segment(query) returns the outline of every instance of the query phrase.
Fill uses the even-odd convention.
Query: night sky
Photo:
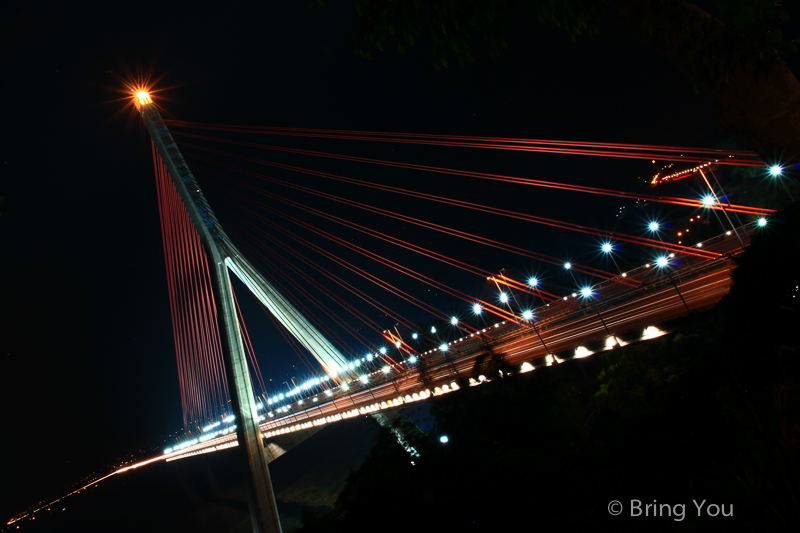
[[[219,2],[101,3],[80,2],[48,7],[22,2],[3,7],[4,105],[1,194],[13,210],[0,216],[0,241],[3,245],[2,380],[4,419],[2,466],[4,519],[60,485],[70,483],[139,446],[157,445],[181,426],[181,409],[149,138],[112,71],[132,82],[144,72],[154,84],[154,98],[168,118],[226,124],[414,132],[673,145],[712,146],[730,135],[712,125],[704,99],[691,93],[691,83],[675,68],[639,44],[610,18],[602,37],[573,44],[559,32],[524,16],[509,30],[510,49],[494,60],[478,39],[475,63],[436,72],[424,42],[403,56],[391,50],[369,61],[354,56],[358,19],[351,4],[336,2],[312,13],[303,1],[276,7],[261,1],[222,6]],[[493,152],[258,137],[251,141],[634,190],[655,168],[650,162]],[[499,187],[479,182],[261,152],[260,156],[375,181],[613,229],[619,201]],[[557,233],[384,195],[320,183],[319,187],[452,226],[602,268],[591,238]],[[480,249],[350,210],[347,217],[495,272],[504,267],[521,274],[535,269],[529,261]],[[304,377],[298,362],[252,298],[242,298],[247,322],[266,378]],[[484,281],[345,231],[338,233],[477,297],[485,287]],[[230,186],[198,169],[206,166],[185,151],[201,186],[233,240],[241,217],[217,185]],[[386,272],[386,276],[423,299],[427,289]],[[423,322],[431,317],[387,298],[408,319]],[[459,313],[453,301],[433,295],[428,303]],[[271,253],[267,243],[245,243],[240,248]],[[390,328],[396,320],[368,311]],[[690,196],[694,183],[673,192]],[[357,353],[364,348],[354,341],[347,347]]]

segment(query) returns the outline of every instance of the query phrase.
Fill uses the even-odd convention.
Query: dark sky
[[[359,22],[350,4],[338,2],[312,13],[303,2],[224,4],[196,2],[77,3],[43,6],[20,2],[3,7],[4,103],[1,194],[14,210],[0,217],[0,241],[3,245],[2,388],[5,415],[2,462],[5,513],[12,514],[59,484],[72,481],[130,450],[156,442],[181,426],[181,410],[149,140],[109,68],[128,80],[143,71],[156,81],[154,98],[169,116],[194,122],[708,146],[728,137],[710,123],[703,99],[692,94],[690,82],[676,69],[640,45],[610,18],[601,39],[573,44],[557,31],[524,16],[509,30],[510,50],[493,60],[477,40],[476,63],[436,72],[424,42],[403,57],[391,50],[368,62],[353,55]],[[299,141],[265,137],[256,141],[516,175],[639,190],[638,178],[653,170],[649,162],[391,146]],[[616,201],[498,188],[460,178],[440,178],[264,153],[260,155],[330,171],[613,229]],[[410,213],[558,256],[587,262],[597,260],[592,240],[420,204],[363,191],[360,200]],[[403,235],[494,272],[505,267],[522,273],[535,269],[529,262],[416,232],[358,213],[352,219]],[[265,376],[286,376],[296,362],[252,299],[243,304]],[[362,243],[471,294],[484,290],[480,281],[361,238]],[[215,188],[215,180],[198,170],[195,174],[223,223],[237,224],[237,212]],[[430,318],[396,303],[386,301],[416,322]],[[459,312],[452,301],[433,298],[430,303]],[[426,288],[406,282],[406,288],[422,296]],[[268,253],[267,243],[241,245]],[[333,187],[340,194],[357,192]]]

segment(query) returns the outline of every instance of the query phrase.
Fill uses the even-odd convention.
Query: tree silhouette
[[[696,90],[702,90],[709,96],[712,114],[716,120],[769,163],[800,164],[800,85],[784,59],[797,51],[797,40],[785,40],[781,28],[789,25],[789,14],[777,0],[714,0],[709,13],[685,0],[491,0],[353,0],[361,23],[355,52],[366,59],[391,46],[403,53],[421,39],[428,41],[435,68],[448,67],[451,57],[462,63],[473,61],[473,37],[480,32],[494,56],[507,47],[506,30],[510,22],[524,12],[534,13],[540,22],[558,27],[572,40],[600,35],[604,22],[603,15],[609,8],[641,40],[674,63],[692,79]]]

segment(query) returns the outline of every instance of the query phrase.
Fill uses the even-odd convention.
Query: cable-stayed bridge
[[[714,305],[728,290],[733,257],[744,250],[752,234],[765,226],[774,210],[731,203],[716,178],[715,170],[728,165],[764,167],[754,154],[746,151],[398,133],[224,126],[164,120],[147,93],[137,93],[137,105],[151,136],[187,440],[167,449],[162,459],[171,460],[239,444],[252,475],[249,490],[254,531],[279,530],[267,463],[283,451],[277,446],[264,447],[262,439],[306,430],[361,414],[375,413],[541,366],[659,335],[656,324]],[[658,220],[649,221],[648,235],[605,229],[427,191],[349,177],[342,174],[287,163],[203,144],[212,140],[250,149],[268,150],[332,161],[459,177],[692,208],[719,218],[723,233],[695,242],[666,239]],[[672,161],[680,165],[653,178],[661,184],[697,174],[708,187],[699,198],[658,195],[365,157],[236,140],[234,133],[505,151]],[[253,170],[257,164],[336,183],[341,188],[352,186],[492,215],[595,239],[614,268],[605,270],[431,220],[418,213],[407,213]],[[571,290],[556,292],[534,275],[527,278],[485,270],[481,266],[318,207],[321,200],[372,214],[502,251],[561,270]],[[267,390],[228,273],[232,272],[256,297],[299,350],[298,357],[314,356],[318,376],[279,392]],[[497,289],[496,299],[478,296],[333,233],[334,224],[482,278]],[[376,274],[289,229],[289,223],[446,295],[472,311],[480,320],[466,320],[437,307]],[[181,147],[204,152],[192,158],[223,170],[203,169],[227,182],[216,186],[236,198],[235,208],[241,216],[239,241],[228,236],[204,195],[168,127],[180,130]],[[312,302],[319,302],[309,288],[324,289],[334,283],[351,296],[327,293],[344,311],[373,330],[375,335],[355,334],[363,356],[346,355],[348,343],[316,317],[316,310],[291,298],[293,291],[304,292]],[[451,326],[448,336],[432,326],[423,330],[372,295],[299,251],[300,245]],[[236,244],[255,241],[261,236],[306,266],[292,271],[307,282],[307,288],[289,278],[267,279],[249,257],[271,268],[271,258],[250,247],[245,254]],[[614,256],[619,243],[651,250],[650,259],[632,268],[620,269]],[[347,298],[357,298],[398,323],[381,325]],[[295,192],[284,196],[231,176],[248,176]],[[305,213],[302,218],[255,199],[258,193]],[[352,327],[352,321],[320,304],[320,309],[338,324]],[[215,130],[223,136],[217,140],[190,130]],[[261,208],[282,219],[279,224],[258,212]],[[239,167],[220,160],[235,157],[247,164]],[[325,219],[323,227],[309,223],[305,216]],[[278,234],[297,243],[288,247]],[[297,192],[316,200],[298,200]]]

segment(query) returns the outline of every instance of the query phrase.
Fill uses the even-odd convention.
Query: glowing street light
[[[571,263],[569,262],[565,262],[564,265],[563,265],[566,270],[570,270],[572,267]]]
[[[690,313],[690,309],[688,305],[674,280],[668,267],[670,263],[669,258],[665,256],[660,256],[662,257],[657,258],[655,264],[660,268],[665,269],[667,273],[669,278],[676,290],[688,313]]]
[[[713,206],[716,202],[715,198],[711,195],[705,195],[702,199],[701,201],[702,205],[706,206],[707,207]]]
[[[774,178],[782,177],[783,169],[784,168],[779,165],[774,165],[769,168],[769,174]],[[795,200],[794,196],[789,189],[785,182],[783,182],[784,187],[791,200],[794,202]]]
[[[762,217],[758,219],[758,225],[759,227],[763,227],[766,226],[767,222],[766,218]]]
[[[449,348],[446,343],[442,343],[439,348],[440,351],[443,352],[447,352]]]
[[[528,321],[532,320],[534,317],[534,315],[532,311],[530,310],[524,310],[522,314],[523,319],[527,320]]]
[[[653,221],[648,224],[648,227],[649,231],[653,232],[657,232],[660,228],[660,223],[656,221]]]
[[[621,269],[617,263],[613,253],[614,247],[611,242],[604,242],[601,247],[602,252],[609,255],[615,266],[622,276],[626,278],[626,274],[622,273]]]
[[[613,338],[616,344],[618,345],[620,344],[616,336],[611,333],[603,318],[594,302],[592,287],[584,287],[580,289],[580,291],[582,296],[590,302],[592,306],[595,310],[601,322],[609,337]]]
[[[380,349],[380,353],[384,355],[386,354],[387,350],[385,347],[381,347]]]
[[[450,322],[453,326],[459,325],[458,324],[458,318],[454,316],[455,317],[451,317]]]
[[[435,326],[432,326],[431,329],[431,333],[434,334],[436,333],[436,329]]]
[[[418,339],[418,335],[415,331],[412,335],[412,339],[416,340]]]
[[[472,309],[474,314],[477,315],[481,315],[482,311],[482,308],[479,303],[478,305],[477,303],[473,305]]]
[[[714,204],[718,204],[724,215],[731,227],[731,228],[736,235],[742,247],[746,246],[742,238],[739,234],[728,212],[711,185],[702,168],[698,171],[702,177],[715,201]],[[720,190],[722,197],[728,204],[730,208],[730,204],[722,186],[711,168],[707,170],[711,174]],[[725,226],[716,211],[714,212],[721,225]],[[710,208],[712,204],[703,204]]]
[[[508,303],[508,296],[505,292],[501,292],[499,296],[500,301],[503,303]]]

